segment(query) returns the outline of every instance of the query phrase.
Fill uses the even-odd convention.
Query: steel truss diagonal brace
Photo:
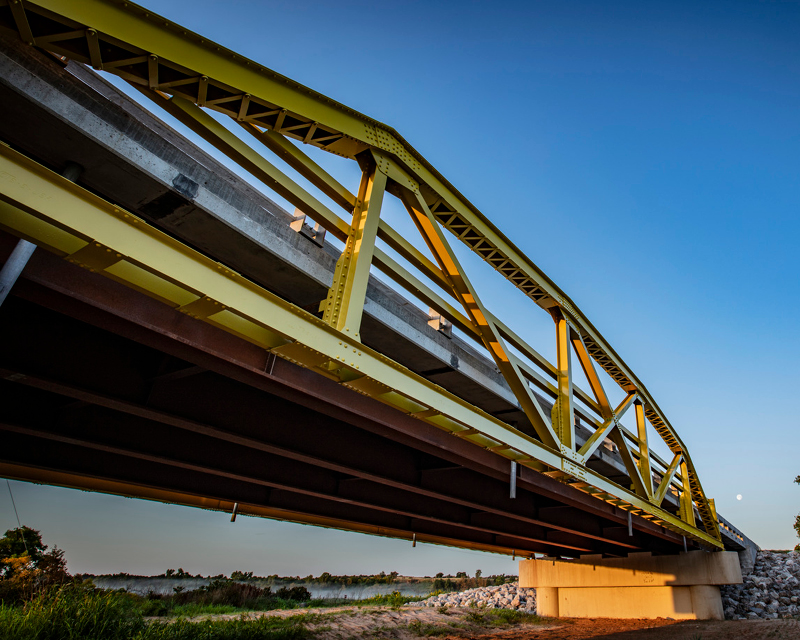
[[[618,422],[632,404],[637,395],[629,394],[612,413],[611,417],[593,433],[579,451],[579,455],[583,457],[584,460],[588,460],[591,456],[609,435],[612,429],[618,428]]]
[[[683,456],[680,454],[676,454],[673,459],[654,494],[652,502],[657,506],[660,506],[666,496],[668,490],[677,471],[683,460]]]
[[[472,323],[481,335],[484,343],[531,423],[544,444],[560,451],[560,442],[554,430],[524,378],[514,358],[511,357],[497,328],[475,292],[438,224],[424,200],[418,192],[411,193],[403,189],[401,198],[426,243],[436,259],[441,269]]]
[[[613,414],[605,391],[595,369],[592,359],[579,332],[575,330],[570,330],[570,340],[576,355],[583,371],[597,402],[602,417],[606,420],[611,419]]]
[[[609,437],[617,447],[632,483],[632,488],[639,496],[649,499],[653,493],[648,493],[645,483],[643,479],[638,465],[619,426],[617,426],[609,432]]]

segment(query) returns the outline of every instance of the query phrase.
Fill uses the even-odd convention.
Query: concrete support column
[[[520,562],[520,587],[537,589],[537,612],[542,616],[567,617],[651,618],[668,617],[676,619],[724,619],[719,584],[741,584],[742,579],[738,556],[735,552],[715,552],[693,551],[675,556],[653,556],[649,553],[635,553],[626,558],[603,559],[598,556],[590,556],[577,560],[559,560],[553,559],[525,560]]]
[[[558,600],[559,597],[558,588],[550,587],[538,587],[536,590],[536,605],[538,615],[548,617],[559,617],[560,613],[559,611]]]

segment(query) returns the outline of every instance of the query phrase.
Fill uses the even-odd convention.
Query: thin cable
[[[24,531],[21,524],[17,510],[10,484],[9,479],[6,480],[8,489],[18,524],[24,547],[25,547],[27,556],[31,556],[30,555],[25,539]]]

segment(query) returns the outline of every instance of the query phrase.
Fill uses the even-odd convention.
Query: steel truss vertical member
[[[682,489],[680,495],[680,518],[685,522],[691,526],[695,526],[694,503],[693,505],[691,486],[687,463],[683,460],[680,464],[682,479]]]
[[[491,316],[483,305],[465,273],[426,202],[418,191],[413,192],[403,189],[400,193],[400,197],[452,289],[455,297],[459,300],[503,376],[511,388],[521,407],[544,444],[557,450],[561,447],[558,438],[543,410],[524,378],[515,357],[508,351],[496,325],[492,321]]]
[[[20,239],[0,271],[0,305],[2,305],[33,254],[37,245],[26,240]],[[84,169],[79,165],[69,161],[62,172],[62,176],[73,182],[76,181]]]
[[[563,314],[557,309],[552,309],[552,314],[556,326],[557,360],[556,364],[557,374],[557,386],[558,394],[553,405],[551,413],[553,428],[561,442],[562,448],[573,452],[575,446],[575,423],[574,406],[572,398],[573,391],[570,350],[570,335],[573,331]]]
[[[647,495],[652,498],[653,494],[653,484],[646,421],[644,407],[640,399],[634,401],[635,414],[637,427],[637,435],[639,443],[639,468]]]
[[[334,278],[326,299],[320,307],[324,311],[323,321],[340,331],[347,332],[355,338],[359,339],[361,321],[372,259],[374,251],[382,203],[388,177],[374,165],[363,172],[350,229],[345,248],[336,264]]]

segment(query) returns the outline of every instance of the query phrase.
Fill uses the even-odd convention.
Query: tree
[[[799,538],[800,536],[800,514],[798,514],[795,521],[794,528]],[[794,482],[800,485],[800,475],[795,478]],[[800,551],[800,544],[795,545],[795,551]]]
[[[0,576],[6,577],[12,570],[6,560],[13,558],[20,558],[24,556],[29,556],[31,561],[37,562],[41,559],[48,547],[43,543],[40,532],[23,525],[22,527],[8,530],[0,541]]]
[[[57,547],[48,552],[48,546],[44,544],[39,531],[24,526],[15,529],[7,530],[3,538],[0,538],[0,602],[17,602],[26,600],[54,585],[66,582],[70,577],[67,571],[64,552]]]

